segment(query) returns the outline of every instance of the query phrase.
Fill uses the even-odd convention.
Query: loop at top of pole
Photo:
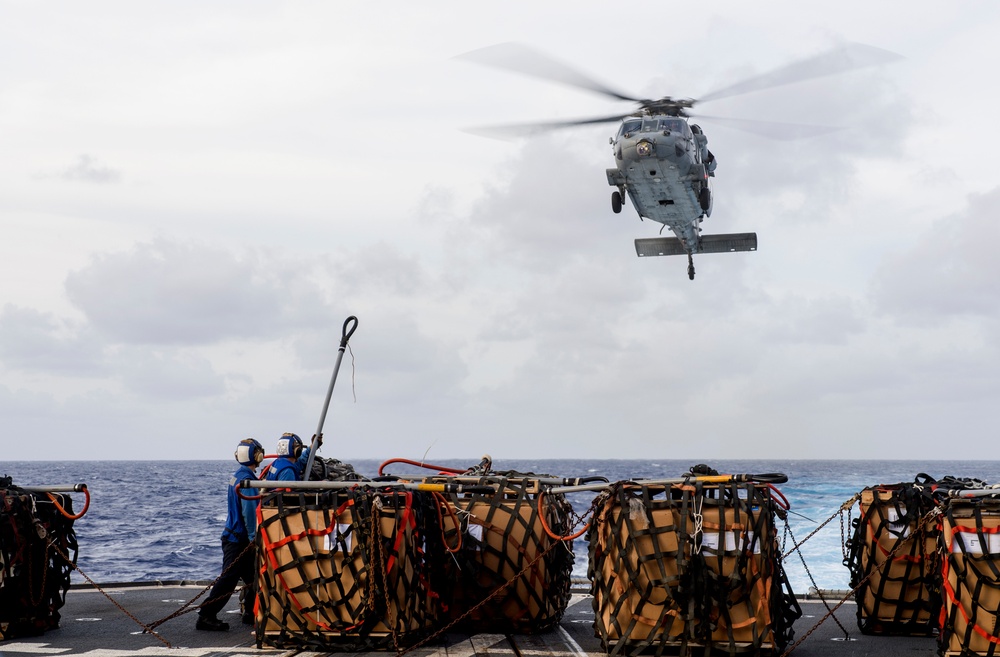
[[[347,318],[344,323],[342,337],[340,344],[340,349],[346,348],[348,342],[358,325],[358,321],[357,317],[352,315]],[[347,327],[353,323],[350,329]]]

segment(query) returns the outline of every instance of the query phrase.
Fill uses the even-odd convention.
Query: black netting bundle
[[[75,563],[78,547],[72,520],[57,508],[48,494],[28,492],[14,485],[10,477],[2,477],[0,481],[0,640],[37,635],[59,626],[60,614],[69,585],[72,566],[63,555]],[[72,515],[72,501],[69,495],[50,494],[67,513]]]
[[[352,465],[333,458],[328,458],[316,457],[314,461],[309,480],[316,481],[359,481],[366,480],[364,476],[356,472]]]
[[[439,594],[429,576],[428,555],[443,553],[434,497],[429,493],[390,489],[361,488],[337,491],[298,493],[274,492],[263,497],[259,510],[258,555],[260,569],[256,635],[258,646],[292,647],[318,651],[386,649],[410,644],[424,637],[439,621]]]
[[[939,651],[941,655],[1000,655],[1000,636],[998,632],[998,619],[1000,615],[1000,500],[991,495],[966,499],[951,499],[944,505],[939,542],[941,553],[941,585],[943,604],[940,616]]]
[[[499,633],[534,633],[550,629],[561,619],[569,601],[573,561],[572,542],[560,540],[571,532],[572,510],[563,494],[543,495],[539,505],[538,474],[506,472],[477,473],[478,479],[462,477],[463,484],[487,485],[493,488],[493,493],[467,493],[447,495],[448,513],[442,520],[445,545],[454,552],[445,561],[445,575],[452,584],[445,602],[451,619],[461,619],[461,627],[469,631]],[[449,481],[431,478],[427,481]]]
[[[693,648],[755,654],[783,649],[793,637],[792,624],[801,614],[782,566],[774,517],[778,509],[768,485],[734,482],[717,485],[694,480],[686,484],[661,485],[620,482],[601,495],[588,535],[595,632],[606,651],[613,655],[645,652],[689,654]]]
[[[937,552],[938,525],[928,515],[936,505],[931,480],[918,478],[915,482],[869,487],[861,491],[860,516],[852,521],[852,536],[848,539],[845,563],[851,574],[850,584],[855,593],[859,629],[866,634],[928,635],[936,631],[941,604]]]

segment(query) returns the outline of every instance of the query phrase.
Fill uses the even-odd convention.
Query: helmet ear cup
[[[282,435],[278,442],[277,452],[279,456],[287,456],[296,459],[300,456],[304,448],[302,441],[296,434],[291,433],[287,433]]]
[[[234,455],[236,459],[241,465],[252,466],[256,467],[262,462],[264,455],[264,451],[259,442],[251,438],[240,442]]]

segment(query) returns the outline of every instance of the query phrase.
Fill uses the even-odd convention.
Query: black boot
[[[199,616],[196,625],[196,629],[207,631],[229,631],[229,624],[215,617]]]

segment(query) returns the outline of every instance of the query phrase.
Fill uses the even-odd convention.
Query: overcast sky
[[[228,459],[240,438],[256,436],[270,452],[284,430],[310,437],[317,426],[345,318],[360,318],[333,395],[321,454],[340,458],[561,458],[997,458],[995,419],[1000,387],[1000,179],[996,71],[1000,69],[1000,4],[990,0],[945,5],[930,1],[810,3],[546,2],[36,2],[0,0],[0,435],[3,459]],[[510,40],[527,44],[629,94],[693,97],[853,41],[901,54],[896,63],[705,104],[706,115],[838,126],[842,131],[793,142],[773,141],[701,120],[719,164],[707,233],[757,231],[759,252],[698,256],[696,280],[688,281],[684,257],[637,259],[632,240],[658,235],[659,224],[640,220],[630,205],[613,215],[605,169],[613,165],[608,139],[617,125],[578,128],[528,139],[497,142],[462,129],[506,122],[557,120],[630,111],[629,104],[453,58],[461,53]]]

